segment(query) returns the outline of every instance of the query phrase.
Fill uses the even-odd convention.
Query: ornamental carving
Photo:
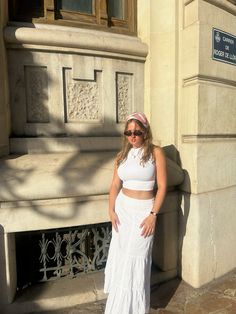
[[[66,97],[66,111],[65,109],[66,114],[65,118],[66,122],[80,122],[101,121],[102,117],[102,103],[100,100],[100,85],[98,81],[75,80],[71,78],[71,70],[67,69],[65,72],[66,82],[66,91],[65,89]],[[95,74],[95,78],[99,77],[100,73]]]
[[[84,227],[72,228],[65,230],[58,230],[54,233],[42,233],[39,243],[41,253],[39,258],[40,264],[39,272],[42,274],[41,281],[47,281],[62,277],[74,277],[79,275],[82,273],[86,273],[104,269],[108,254],[108,250],[111,237],[111,225],[108,223],[94,225],[89,228]]]
[[[126,117],[132,110],[132,81],[133,77],[132,74],[128,74],[118,73],[116,75],[116,81],[117,87],[116,85],[117,97],[117,121],[120,122],[124,122]]]
[[[48,81],[47,68],[42,66],[25,66],[25,80],[26,100],[27,122],[32,123],[45,123],[49,122],[48,94]]]

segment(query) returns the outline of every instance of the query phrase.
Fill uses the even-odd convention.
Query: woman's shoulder
[[[153,155],[155,159],[156,160],[160,158],[164,158],[165,156],[165,154],[163,148],[157,145],[153,145]]]

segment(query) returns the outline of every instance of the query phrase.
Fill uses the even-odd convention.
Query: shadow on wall
[[[190,208],[191,181],[187,170],[182,168],[182,164],[179,152],[173,145],[171,145],[164,148],[167,157],[172,160],[176,162],[181,169],[183,174],[183,179],[176,187],[178,194],[178,200],[176,200],[178,208],[178,274],[181,278],[182,270],[182,251],[183,243],[186,232],[187,224]]]
[[[0,200],[4,202],[10,201],[14,201],[14,208],[8,207],[9,212],[16,210],[17,207],[29,207],[34,211],[51,218],[64,219],[72,218],[75,210],[78,210],[75,202],[75,207],[71,212],[65,213],[60,217],[56,211],[49,213],[45,210],[41,211],[41,207],[33,200],[48,199],[51,195],[55,198],[62,198],[89,195],[89,189],[93,195],[98,190],[102,192],[96,194],[107,194],[108,190],[107,182],[104,188],[101,187],[102,183],[102,174],[101,169],[105,169],[105,173],[110,173],[109,167],[111,167],[110,163],[114,160],[116,153],[108,150],[105,152],[97,152],[95,157],[93,152],[75,152],[62,154],[60,153],[50,154],[30,155],[30,165],[28,156],[18,156],[12,155],[2,158],[0,162],[1,180]],[[109,179],[105,177],[104,184]],[[92,126],[94,130],[96,127],[99,131],[99,127]],[[56,190],[59,195],[54,195]],[[46,197],[42,197],[45,191]],[[43,165],[44,169],[39,167]],[[45,208],[48,206],[45,203]]]
[[[167,158],[168,192],[158,217],[153,247],[153,270],[157,269],[159,272],[156,276],[162,276],[161,284],[152,285],[151,302],[151,307],[156,309],[159,308],[165,308],[175,293],[181,281],[182,265],[182,248],[185,235],[187,222],[189,213],[190,203],[189,194],[182,191],[183,181],[185,186],[190,192],[190,183],[188,173],[182,169],[181,161],[178,150],[172,145],[163,147]],[[176,272],[179,278],[172,279]]]
[[[186,232],[187,224],[190,208],[191,183],[189,175],[186,169],[183,169],[181,159],[179,153],[172,144],[171,146],[167,147],[166,153],[167,157],[173,160],[175,160],[178,165],[179,165],[183,172],[183,179],[181,183],[176,187],[179,192],[178,207],[178,227],[179,231],[178,232],[179,236],[178,241],[178,256],[179,254],[178,261],[178,273],[181,278],[182,268],[182,251],[183,243]]]
[[[38,200],[74,197],[86,195],[108,194],[108,176],[112,172],[111,168],[116,152],[108,147],[95,153],[86,151],[82,151],[78,148],[75,134],[68,135],[66,131],[66,124],[63,117],[58,118],[50,114],[50,103],[55,104],[50,97],[51,93],[50,88],[55,88],[55,78],[51,78],[46,71],[46,66],[41,75],[47,74],[46,78],[47,84],[43,82],[39,81],[35,77],[34,90],[26,97],[26,85],[33,80],[35,75],[34,68],[43,67],[34,60],[34,56],[31,52],[27,52],[23,57],[27,59],[27,71],[22,67],[15,70],[13,64],[9,64],[9,75],[15,79],[10,78],[11,94],[11,99],[12,137],[18,137],[22,138],[27,137],[27,127],[29,126],[32,132],[37,134],[37,129],[40,125],[34,121],[48,115],[48,123],[44,122],[40,124],[44,129],[43,134],[38,136],[43,139],[48,138],[55,139],[55,145],[58,145],[58,139],[65,138],[71,138],[70,147],[71,152],[60,153],[48,154],[27,155],[22,156],[12,155],[4,157],[0,161],[0,170],[1,174],[0,181],[0,202],[7,202],[14,201],[14,205],[6,205],[10,215],[23,206],[30,208],[33,212],[53,219],[64,220],[73,218],[76,211],[79,211],[78,203],[75,199],[70,201],[70,210],[60,215],[58,210],[48,211],[46,202],[43,209],[36,200]],[[112,136],[104,128],[104,124],[94,123],[87,124],[86,136],[108,136]],[[112,124],[112,135],[117,138],[120,134],[117,125],[110,119],[105,116],[105,122],[107,126]],[[47,141],[42,140],[40,143],[42,153],[50,151]],[[40,105],[41,109],[33,108],[29,103],[35,103]],[[57,98],[63,99],[63,91],[59,89],[60,97]],[[19,131],[14,135],[15,127]],[[60,108],[61,112],[65,111],[65,108]],[[22,126],[22,121],[27,121],[31,123],[24,122]],[[102,189],[103,181],[105,186]],[[102,173],[106,174],[102,178]]]
[[[191,184],[190,178],[188,173],[185,169],[184,172],[185,179],[181,187],[182,187],[182,205],[179,211],[179,259],[178,272],[180,277],[181,277],[182,271],[182,258],[183,244],[184,240],[187,230],[187,224],[189,215],[190,207]]]

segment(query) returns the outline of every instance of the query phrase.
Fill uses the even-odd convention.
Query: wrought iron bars
[[[78,228],[62,229],[55,232],[43,232],[39,244],[41,251],[39,261],[42,266],[39,270],[43,275],[42,281],[47,281],[65,276],[70,277],[74,277],[81,273],[85,273],[102,269],[105,267],[111,235],[111,227],[109,223],[103,224],[88,226],[82,226]]]

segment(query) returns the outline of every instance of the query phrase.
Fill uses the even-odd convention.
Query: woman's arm
[[[121,188],[121,181],[117,173],[117,161],[115,161],[113,177],[112,182],[110,187],[109,196],[109,216],[112,223],[112,225],[117,232],[118,232],[118,225],[120,224],[119,219],[116,213],[115,212],[115,204],[116,198]]]
[[[167,184],[166,162],[165,156],[163,150],[159,147],[155,147],[154,152],[155,161],[156,165],[156,172],[157,184],[158,188],[153,206],[152,211],[154,214],[150,214],[149,216],[145,218],[140,227],[143,228],[142,231],[141,235],[145,237],[149,236],[154,233],[155,229],[155,225],[157,217],[155,214],[157,214],[159,212],[164,200],[166,194]]]
[[[163,151],[160,147],[156,147],[154,151],[155,160],[156,164],[156,171],[157,185],[158,189],[156,195],[155,200],[152,211],[155,213],[158,213],[164,200],[166,194],[167,184],[166,162],[165,156]]]

